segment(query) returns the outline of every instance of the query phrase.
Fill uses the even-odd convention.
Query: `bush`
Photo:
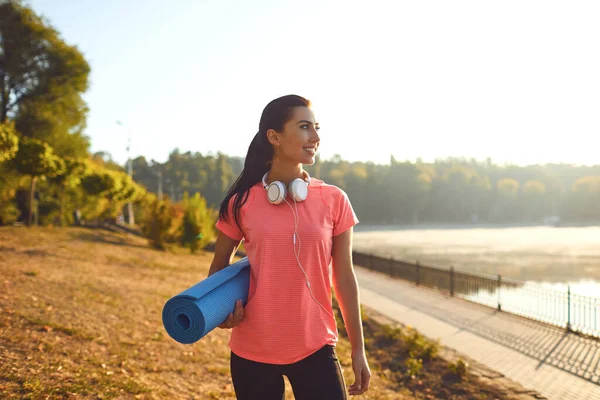
[[[14,203],[10,202],[0,203],[0,225],[9,225],[13,223],[18,221],[18,218],[20,214],[19,210]]]
[[[185,192],[183,202],[184,212],[181,230],[181,244],[190,249],[191,253],[195,253],[198,248],[203,248],[209,243],[213,241],[216,236],[215,226],[216,218],[214,211],[207,207],[207,201],[197,192],[191,199],[186,191]]]
[[[393,341],[397,341],[401,339],[402,337],[402,331],[400,328],[396,328],[391,326],[387,324],[386,324],[382,326],[384,336],[389,339]]]
[[[23,183],[23,178],[10,169],[0,166],[0,225],[8,225],[16,222],[21,214],[15,197],[18,189]]]
[[[461,358],[455,361],[457,362],[453,362],[449,364],[449,368],[452,373],[458,377],[462,379],[466,374],[467,372],[468,363],[466,362]]]
[[[407,374],[412,377],[414,376],[418,376],[420,373],[423,367],[423,360],[421,359],[417,359],[410,357],[405,360],[405,365],[407,369]]]
[[[166,244],[173,241],[173,231],[178,227],[177,212],[168,199],[161,201],[155,199],[149,204],[147,218],[141,224],[141,229],[142,233],[148,240],[150,245],[154,248],[162,250],[166,250]]]
[[[41,195],[40,198],[37,209],[39,214],[39,224],[43,226],[48,225],[55,224],[60,218],[60,207],[59,200],[52,196],[48,195]]]
[[[431,341],[427,339],[421,334],[418,331],[414,330],[412,332],[406,335],[404,340],[406,344],[408,353],[410,357],[415,358],[421,358],[428,361],[438,356],[439,350],[439,341]]]

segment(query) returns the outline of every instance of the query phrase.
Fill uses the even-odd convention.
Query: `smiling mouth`
[[[306,147],[305,146],[304,151],[312,155],[315,155],[316,153],[316,148],[312,147]]]

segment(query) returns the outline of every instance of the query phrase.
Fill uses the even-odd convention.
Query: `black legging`
[[[285,387],[283,375],[288,377],[296,400],[346,400],[346,387],[339,363],[333,346],[326,345],[315,353],[295,363],[283,365],[269,364],[256,362],[239,357],[232,352],[230,363],[233,384],[237,399],[244,400],[280,400],[285,398]]]

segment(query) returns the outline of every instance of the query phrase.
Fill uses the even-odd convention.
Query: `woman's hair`
[[[240,227],[239,218],[239,212],[241,207],[247,200],[250,188],[262,180],[263,175],[270,169],[273,156],[273,147],[267,138],[266,133],[270,128],[278,132],[283,132],[284,124],[292,118],[293,107],[311,107],[310,101],[300,96],[294,95],[287,95],[273,100],[264,108],[259,124],[259,129],[252,141],[248,149],[242,172],[233,184],[222,202],[220,206],[219,219],[228,220],[229,203],[232,197],[235,197],[232,209],[236,224]]]

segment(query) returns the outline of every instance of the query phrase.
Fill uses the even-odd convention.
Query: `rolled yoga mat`
[[[170,336],[179,343],[190,344],[199,340],[226,320],[227,316],[234,311],[236,301],[241,298],[245,306],[248,297],[250,270],[249,260],[245,257],[240,260],[217,272],[177,295],[168,300],[163,307],[162,315],[163,325]]]

